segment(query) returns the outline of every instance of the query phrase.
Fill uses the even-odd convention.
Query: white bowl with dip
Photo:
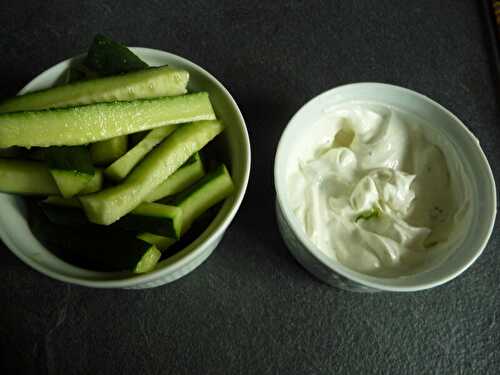
[[[250,144],[244,119],[236,103],[228,91],[216,78],[199,66],[184,58],[167,52],[146,48],[131,48],[142,60],[152,66],[169,65],[187,70],[190,74],[189,89],[193,91],[208,91],[218,117],[227,125],[224,131],[216,141],[221,148],[222,156],[231,173],[235,186],[235,191],[223,204],[216,216],[202,234],[184,249],[172,256],[159,262],[155,269],[148,273],[138,275],[131,272],[98,272],[77,267],[60,259],[42,245],[33,234],[28,224],[26,208],[22,197],[9,194],[0,193],[0,238],[15,255],[32,268],[50,277],[65,282],[98,288],[114,288],[137,289],[150,288],[172,282],[188,274],[206,260],[218,245],[236,214],[244,196],[248,182],[250,169]],[[21,90],[20,94],[53,86],[61,79],[72,64],[83,59],[83,54],[59,63],[37,76]]]
[[[400,87],[377,83],[358,83],[339,87],[323,93],[304,105],[290,121],[282,135],[276,154],[274,176],[277,196],[276,206],[279,228],[290,251],[305,268],[327,283],[347,290],[364,291],[415,291],[434,287],[449,281],[467,269],[483,251],[491,234],[496,214],[496,189],[491,169],[478,141],[459,119],[439,104],[420,94]]]

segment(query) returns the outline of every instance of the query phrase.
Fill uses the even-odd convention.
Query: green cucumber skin
[[[90,145],[90,153],[91,159],[94,164],[100,165],[113,163],[127,152],[128,143],[128,139],[127,135],[122,135],[106,140],[94,143]]]
[[[19,147],[11,147],[9,148],[4,148],[0,149],[0,158],[22,158],[24,155],[26,151],[27,150]]]
[[[182,222],[182,210],[178,207],[159,204],[144,203],[139,206],[129,214],[123,217],[109,226],[110,229],[137,233],[138,232],[147,232],[157,235],[175,239],[179,239]],[[88,225],[93,226],[98,225],[89,222],[77,199],[69,199],[57,197],[50,197],[40,203],[43,211],[46,215],[53,223],[61,225],[72,226],[77,228]]]
[[[85,80],[98,78],[98,74],[96,72],[92,71],[86,67],[81,64],[73,64],[67,69],[66,76],[66,84],[70,84],[76,82]]]
[[[193,161],[188,160],[186,163],[159,185],[151,193],[146,196],[145,201],[148,202],[153,202],[181,192],[186,189],[204,176],[205,170],[199,154],[197,153]]]
[[[151,248],[151,244],[136,238],[135,234],[128,232],[115,230],[97,225],[91,226],[80,226],[77,231],[74,226],[59,225],[49,221],[37,203],[28,202],[30,227],[37,238],[52,252],[64,260],[84,268],[101,271],[128,271],[133,272]]]
[[[49,200],[40,202],[42,210],[49,220],[55,224],[63,225],[78,228],[82,227],[89,224],[84,213],[80,207],[74,207],[69,205],[65,206],[57,204],[51,203]]]
[[[163,181],[178,169],[189,157],[202,148],[223,130],[222,124],[218,121],[200,121],[181,126],[144,158],[121,184],[103,190],[97,193],[84,196],[80,199],[89,220],[94,223],[108,225],[125,215],[143,202],[145,197],[149,194]]]
[[[109,226],[115,226],[120,229],[136,233],[141,232],[146,232],[175,239],[178,239],[180,235],[181,222],[180,215],[178,220],[170,218],[162,218],[145,216],[135,214],[131,214],[124,216]],[[183,212],[180,209],[179,212]]]
[[[46,152],[49,148],[34,147],[28,150],[27,151],[27,159],[31,160],[42,161],[46,161]]]
[[[136,232],[147,232],[172,238],[177,239],[179,238],[182,225],[182,210],[178,207],[155,203],[142,203],[129,214],[121,218],[112,225],[119,224],[121,228]]]
[[[98,73],[99,75],[104,76],[116,75],[133,71],[144,69],[149,66],[132,52],[127,47],[104,36],[98,34],[95,37],[83,62],[83,65],[87,68]]]
[[[9,113],[0,114],[0,149],[16,145],[25,147],[40,146],[44,147],[56,145],[82,145],[112,138],[118,136],[168,125],[204,120],[212,120],[216,118],[207,93],[195,93],[181,96],[139,100],[127,102],[101,103],[71,108]]]
[[[234,190],[234,185],[231,177],[226,167],[222,164],[214,170],[208,173],[189,189],[179,195],[175,200],[174,204],[182,209],[183,215],[183,221],[181,234],[186,232],[190,227],[195,219],[208,209],[231,195]]]
[[[85,58],[82,62],[72,64],[67,71],[67,78],[66,83],[70,83],[81,80],[113,75],[117,75],[147,68],[149,66],[126,47],[102,35],[96,35],[91,45]]]
[[[74,146],[70,147],[62,146],[54,146],[45,150],[45,157],[51,170],[75,171],[93,176],[95,172],[95,168],[93,165],[87,148],[83,146]]]
[[[44,201],[40,202],[43,206],[45,204],[63,207],[80,208],[81,208],[81,206],[78,199],[76,198],[66,198],[58,196],[48,196]]]
[[[189,73],[183,70],[174,69],[169,67],[155,67],[118,76],[84,80],[29,93],[24,95],[14,97],[0,103],[0,113],[27,111],[78,106],[96,103],[122,101],[181,95],[187,92],[186,87],[189,77]]]
[[[0,192],[28,195],[55,195],[59,194],[59,190],[45,163],[34,161],[28,161],[0,159]]]
[[[55,146],[47,149],[45,153],[49,165],[49,169],[63,197],[68,198],[74,196],[84,189],[93,178],[95,173],[95,169],[91,161],[88,149],[83,146],[61,147]]]
[[[124,179],[130,172],[155,146],[161,142],[177,128],[174,124],[169,126],[153,129],[136,145],[117,160],[112,163],[104,172],[106,176],[113,181],[118,182]]]

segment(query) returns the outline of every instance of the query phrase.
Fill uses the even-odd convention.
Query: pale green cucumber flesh
[[[178,193],[186,189],[202,177],[205,173],[203,164],[198,153],[196,153],[191,163],[189,160],[180,168],[159,185],[151,193],[146,196],[145,201],[148,202],[153,202]]]
[[[181,126],[154,149],[138,164],[121,184],[103,190],[99,192],[81,197],[81,202],[90,221],[100,224],[110,224],[127,214],[144,201],[145,197],[149,194],[163,181],[178,169],[193,154],[202,148],[223,130],[222,124],[218,121],[200,121]]]
[[[189,189],[178,196],[174,204],[181,208],[183,213],[183,221],[181,234],[186,232],[189,228],[194,220],[211,207],[231,195],[234,189],[234,185],[231,176],[224,165],[221,165],[214,170],[208,173],[194,185]]]
[[[113,162],[123,156],[127,151],[128,144],[127,135],[122,135],[106,140],[94,143],[90,145],[90,152],[91,158],[93,163],[98,165],[109,164]]]
[[[173,125],[163,127],[152,130],[137,144],[112,164],[103,171],[107,177],[114,181],[120,181],[124,179],[136,165],[138,163],[144,158],[146,154],[150,152],[155,146],[161,142],[177,128]]]
[[[59,194],[59,190],[45,163],[34,161],[30,161],[10,160],[0,159],[0,192],[31,195],[50,195]]]
[[[92,178],[88,183],[79,193],[81,195],[87,194],[94,193],[102,189],[103,183],[103,171],[100,169],[96,169],[96,170],[93,177]]]
[[[156,246],[159,250],[164,251],[166,250],[178,240],[171,238],[154,234],[146,232],[143,233],[139,234],[137,237],[145,242]]]
[[[168,125],[203,120],[212,120],[216,118],[207,93],[198,93],[180,96],[141,100],[126,102],[102,103],[70,108],[0,114],[0,149],[16,145],[25,147],[61,145],[81,145],[109,139],[118,136]]]
[[[168,67],[156,67],[121,75],[76,82],[30,93],[12,98],[0,103],[0,113],[8,112],[29,111],[52,108],[58,108],[106,102],[125,101],[176,95],[182,95],[186,93],[186,86],[189,79],[188,72]]]
[[[62,196],[66,198],[69,198],[74,196],[83,190],[89,183],[92,180],[93,176],[88,174],[81,173],[77,171],[60,170],[52,169],[50,171],[59,189]]]
[[[152,245],[144,254],[137,264],[133,271],[135,273],[144,273],[152,271],[155,267],[161,257],[162,253],[156,246]]]

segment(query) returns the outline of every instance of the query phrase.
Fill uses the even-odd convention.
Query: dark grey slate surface
[[[11,95],[42,70],[85,49],[95,32],[102,32],[131,45],[159,48],[182,55],[205,67],[225,84],[241,107],[248,125],[254,152],[251,181],[244,204],[218,250],[199,269],[176,283],[147,291],[95,290],[61,284],[28,269],[0,243],[0,373],[100,374],[498,374],[500,370],[500,236],[496,232],[482,256],[463,276],[441,288],[413,294],[354,294],[333,289],[315,280],[292,259],[278,235],[273,210],[272,170],[274,150],[283,127],[295,111],[310,98],[331,87],[350,82],[377,81],[398,84],[425,93],[458,114],[480,140],[496,176],[500,176],[500,133],[499,112],[478,4],[471,0],[235,2],[231,1],[155,2],[122,1],[86,2],[50,1],[28,3],[18,0],[0,5],[0,96]]]

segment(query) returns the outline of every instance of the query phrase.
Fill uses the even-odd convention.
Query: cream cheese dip
[[[413,274],[430,268],[446,258],[463,239],[470,218],[471,182],[465,172],[453,146],[445,136],[417,116],[380,104],[364,102],[350,102],[325,111],[321,119],[310,126],[310,130],[304,138],[299,140],[297,162],[289,167],[287,177],[289,203],[309,238],[321,251],[353,270],[380,277],[395,277]]]

